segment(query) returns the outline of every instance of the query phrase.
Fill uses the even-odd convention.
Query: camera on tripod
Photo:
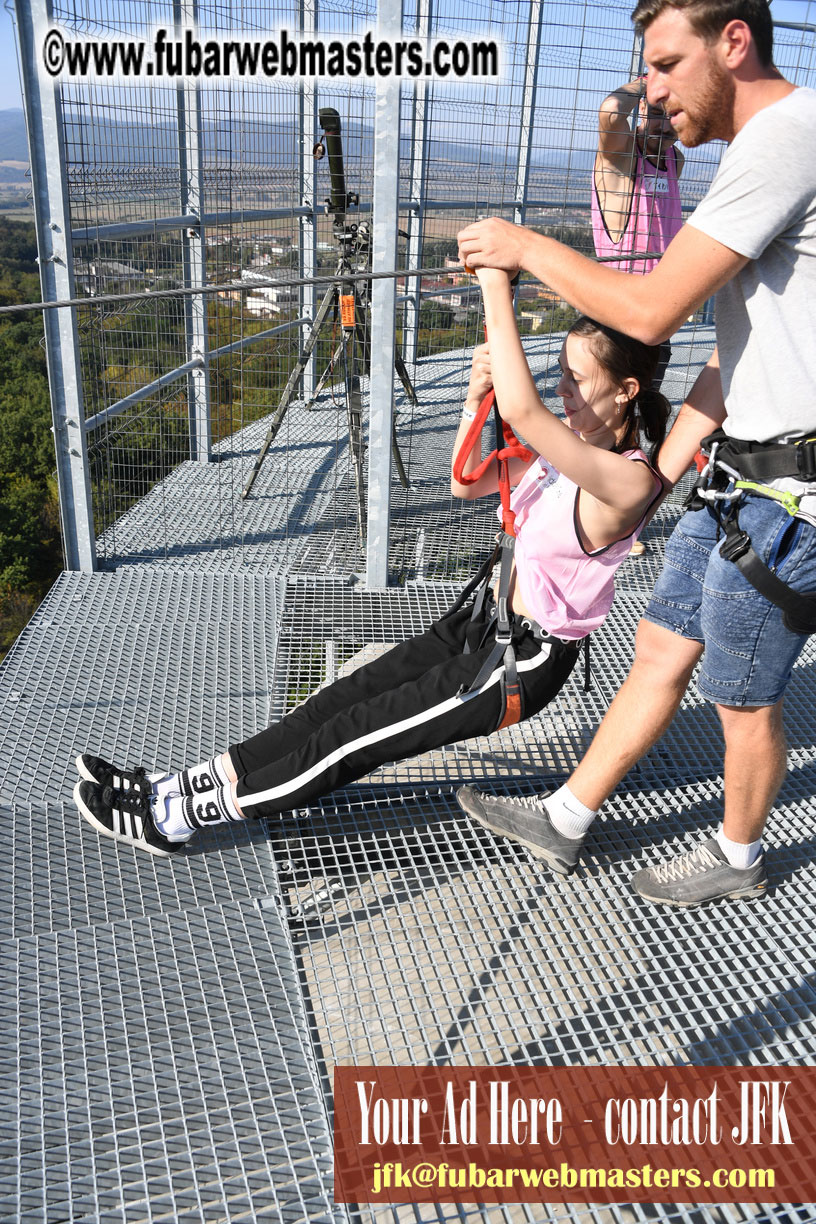
[[[369,222],[348,221],[347,212],[351,206],[359,206],[359,195],[346,189],[339,113],[331,107],[319,110],[319,122],[324,134],[313,147],[314,159],[321,160],[328,150],[331,193],[325,202],[325,212],[332,216],[333,236],[339,247],[339,256],[333,280],[320,303],[298,359],[290,374],[277,408],[273,414],[263,442],[241,494],[243,500],[248,497],[265,457],[272,445],[288,408],[301,388],[304,373],[321,333],[331,329],[333,350],[328,364],[319,378],[306,407],[311,408],[325,385],[334,381],[335,371],[342,375],[343,396],[348,426],[349,445],[357,497],[360,540],[366,536],[366,500],[364,478],[363,410],[360,377],[369,373],[371,362],[370,317],[370,266],[372,238]],[[397,345],[393,361],[409,403],[416,404],[416,394]],[[392,452],[397,473],[403,487],[408,488],[409,484],[394,433],[392,440]]]
[[[339,113],[334,108],[321,108],[318,113],[318,120],[324,134],[314,147],[315,160],[321,160],[328,151],[331,194],[325,201],[325,211],[333,217],[335,235],[340,241],[355,242],[359,225],[346,222],[346,213],[349,207],[359,205],[359,195],[355,192],[348,192],[346,188],[340,118]]]

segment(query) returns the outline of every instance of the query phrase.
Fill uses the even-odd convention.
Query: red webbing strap
[[[508,692],[506,696],[504,715],[499,725],[496,729],[499,730],[519,723],[522,719],[522,711],[520,690],[517,684],[515,692]]]
[[[515,516],[510,507],[510,496],[509,461],[515,458],[528,462],[533,456],[533,452],[521,444],[509,424],[499,417],[503,446],[495,449],[479,463],[473,471],[465,476],[463,469],[474,448],[478,445],[482,430],[492,408],[498,414],[494,391],[491,387],[483,399],[455,458],[453,468],[454,479],[459,483],[465,485],[474,483],[482,477],[495,459],[499,466],[499,489],[502,507],[502,528],[508,535],[515,536],[514,524]],[[499,431],[497,423],[497,436]]]
[[[498,484],[502,508],[502,531],[506,537],[515,537],[515,515],[510,506],[511,492],[509,470],[509,460],[516,458],[526,462],[532,459],[534,452],[522,445],[507,422],[502,419],[496,401],[495,392],[492,387],[484,397],[454,459],[453,476],[458,483],[466,485],[477,482],[495,459],[498,465]],[[486,680],[502,652],[504,656],[502,690],[505,705],[499,728],[513,725],[521,720],[523,711],[520,685],[516,668],[509,613],[509,599],[513,543],[505,539],[502,544],[499,587],[497,603],[496,640],[493,650],[474,681],[460,690],[460,695],[477,690]],[[495,419],[497,447],[466,476],[463,469],[474,449],[478,446],[481,433],[492,408]]]

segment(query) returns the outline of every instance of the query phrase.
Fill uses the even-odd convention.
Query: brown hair
[[[705,42],[712,42],[716,40],[725,26],[732,20],[743,20],[751,31],[759,59],[763,67],[770,67],[773,55],[773,25],[768,0],[639,0],[632,14],[632,19],[640,33],[644,31],[665,9],[672,8],[684,11],[692,28]]]
[[[639,385],[639,390],[628,402],[624,423],[629,427],[618,449],[625,450],[638,446],[641,433],[652,445],[649,458],[652,463],[665,437],[668,418],[671,411],[669,401],[652,385],[657,369],[661,351],[659,345],[648,345],[585,316],[580,316],[569,330],[569,334],[587,338],[592,353],[612,382],[622,389],[627,378],[635,378]]]

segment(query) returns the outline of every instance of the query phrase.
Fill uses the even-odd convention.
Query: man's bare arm
[[[657,456],[657,466],[664,480],[670,485],[676,484],[689,468],[699,448],[701,439],[715,430],[725,420],[726,412],[722,389],[717,348],[696,380]]]
[[[513,274],[520,269],[530,272],[583,314],[651,345],[669,338],[692,313],[748,263],[748,259],[687,224],[672,241],[657,266],[648,275],[635,275],[603,266],[550,238],[494,217],[469,226],[458,234],[460,256],[468,266],[502,268]]]
[[[610,160],[615,168],[624,173],[631,173],[632,167],[631,163],[635,153],[635,137],[631,124],[631,117],[645,93],[645,84],[639,77],[612,92],[602,103],[599,110],[598,139],[598,151],[605,160]]]

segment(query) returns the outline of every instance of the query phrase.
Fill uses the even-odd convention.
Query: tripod
[[[368,224],[347,223],[346,206],[358,198],[346,193],[342,164],[339,117],[334,110],[321,110],[320,120],[326,132],[332,181],[332,196],[326,207],[334,216],[333,233],[341,248],[334,280],[323,297],[300,356],[290,375],[241,495],[246,500],[299,386],[312,353],[331,314],[334,320],[340,318],[341,338],[306,408],[311,407],[333,372],[337,361],[341,364],[349,441],[358,507],[358,522],[361,541],[366,540],[366,515],[360,374],[370,370],[370,281],[355,279],[358,273],[370,270],[371,239]],[[409,401],[415,406],[417,399],[401,354],[397,348],[394,365]],[[396,439],[392,435],[392,454],[401,484],[407,489],[408,481]],[[322,157],[322,145],[319,141],[314,154]]]

